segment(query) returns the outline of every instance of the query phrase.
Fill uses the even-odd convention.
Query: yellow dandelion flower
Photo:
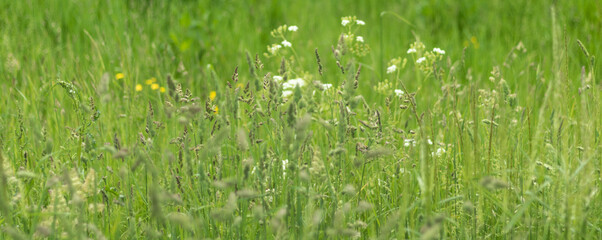
[[[151,86],[152,91],[153,90],[155,90],[159,89],[159,85],[155,83],[154,82]]]
[[[117,73],[115,76],[117,80],[123,79],[125,76],[123,73]]]
[[[151,78],[145,81],[146,86],[147,85],[151,85],[156,82],[156,78],[152,77],[154,78]]]
[[[135,91],[139,92],[142,91],[143,88],[141,84],[137,84],[135,87]]]
[[[215,114],[218,114],[218,111],[219,109],[217,105],[215,107],[214,105],[214,110]]]
[[[479,48],[479,43],[476,37],[474,36],[472,36],[470,40],[476,50],[477,49]]]
[[[209,95],[210,100],[213,101],[216,97],[217,93],[216,95],[216,91],[211,91]]]
[[[244,86],[244,84],[240,83],[239,82],[236,86],[238,87],[236,88],[243,88]]]
[[[162,93],[163,93],[167,90],[163,87],[160,87],[159,91]]]

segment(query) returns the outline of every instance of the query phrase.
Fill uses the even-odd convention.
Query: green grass
[[[602,9],[596,0],[554,1],[294,1],[0,1],[0,169],[0,239],[218,239],[327,239],[344,238],[381,239],[436,238],[471,239],[497,238],[602,239],[602,145],[600,136],[602,124],[600,65],[596,59],[602,51]],[[292,48],[283,47],[273,57],[265,47],[283,41],[269,33],[284,24],[299,26],[297,32],[283,31]],[[290,89],[291,96],[282,97],[283,86],[272,77],[302,78],[306,86]],[[341,27],[341,17],[354,16],[366,22],[366,26]],[[427,46],[413,54],[405,53],[417,41]],[[363,36],[364,44],[348,37],[340,43],[341,35]],[[436,47],[446,50],[444,55],[435,55],[431,50]],[[156,77],[155,90],[146,80]],[[325,91],[320,83],[334,85]],[[427,56],[423,63],[415,63],[421,56]],[[397,71],[386,72],[393,63]]]

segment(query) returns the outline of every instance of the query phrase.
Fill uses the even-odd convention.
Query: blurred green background
[[[511,49],[521,41],[530,52],[526,61],[541,62],[543,71],[550,71],[552,59],[552,7],[556,9],[558,26],[566,33],[571,71],[578,74],[581,65],[587,64],[575,41],[579,38],[593,55],[597,55],[602,37],[602,13],[599,1],[593,0],[559,1],[511,1],[503,0],[481,1],[463,0],[455,1],[238,1],[47,1],[0,1],[0,21],[1,35],[0,54],[5,61],[9,55],[19,62],[19,72],[4,63],[0,68],[3,74],[1,84],[10,84],[8,79],[16,79],[15,84],[36,84],[56,77],[58,71],[69,78],[97,80],[100,76],[98,72],[124,72],[131,79],[137,80],[174,73],[181,61],[192,81],[201,81],[206,64],[212,64],[219,76],[229,77],[236,66],[247,69],[245,54],[246,50],[252,55],[265,53],[267,44],[274,43],[269,33],[275,28],[284,24],[300,26],[296,38],[303,41],[293,42],[304,64],[315,69],[314,51],[316,47],[324,57],[332,58],[331,49],[341,32],[340,17],[354,15],[368,23],[359,33],[371,47],[372,53],[362,59],[363,63],[372,67],[373,78],[381,78],[389,58],[404,56],[409,45],[417,36],[430,47],[438,47],[447,50],[448,56],[455,61],[461,57],[463,47],[467,47],[466,64],[480,74],[487,75],[492,66],[501,64]],[[331,65],[335,61],[324,61]]]

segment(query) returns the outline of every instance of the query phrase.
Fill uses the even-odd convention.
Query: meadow
[[[136,1],[0,0],[0,169],[0,239],[602,239],[602,82],[597,74],[602,68],[596,59],[602,52],[602,5],[596,0],[554,1],[521,1],[515,0],[345,1]]]

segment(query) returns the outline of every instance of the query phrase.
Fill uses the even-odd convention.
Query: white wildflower
[[[422,58],[417,59],[416,63],[420,63],[419,64],[425,61],[427,59],[424,57],[420,57]]]
[[[295,32],[298,30],[298,27],[294,25],[293,26],[289,26],[288,29],[288,31]]]
[[[397,70],[397,66],[396,65],[392,65],[387,68],[387,72],[388,74],[391,73],[395,72]]]
[[[278,44],[273,44],[273,45],[268,47],[268,51],[273,54],[275,54],[282,46]]]
[[[324,90],[330,89],[333,85],[331,84],[323,84],[321,85]]]
[[[288,82],[283,83],[283,88],[286,89],[292,89],[296,87],[297,86],[301,87],[305,86],[305,82],[304,80],[300,78],[295,78],[297,79],[293,79],[286,81]]]
[[[273,75],[273,80],[278,81],[278,82],[283,80],[283,77],[281,76],[275,75],[274,77]]]
[[[445,51],[439,48],[435,48],[434,47],[433,52],[443,55],[445,54]]]
[[[445,149],[440,147],[441,148],[438,148],[436,152],[436,156],[441,157],[446,152]]]
[[[364,42],[364,40],[362,36],[357,36],[356,39],[356,41],[360,42]]]
[[[404,93],[405,92],[399,89],[395,89],[394,92],[396,95],[396,96],[401,97]]]
[[[283,176],[286,176],[286,168],[288,164],[288,159],[284,159],[286,160],[282,160]]]
[[[350,23],[350,21],[346,19],[343,19],[341,22],[342,26],[345,26]]]
[[[293,45],[291,43],[286,40],[285,40],[281,42],[282,46],[286,47],[290,47]]]
[[[365,25],[365,22],[361,20],[356,20],[356,24],[361,25]]]
[[[427,139],[428,144],[431,145],[434,143],[430,140],[432,139]]]
[[[407,54],[414,53],[418,52],[417,51],[415,48],[411,48],[407,50]]]
[[[411,146],[415,146],[416,144],[414,140],[415,139],[405,139],[404,142],[404,146],[407,147]]]
[[[282,97],[287,97],[292,95],[293,93],[294,92],[290,90],[286,90],[282,92]]]

